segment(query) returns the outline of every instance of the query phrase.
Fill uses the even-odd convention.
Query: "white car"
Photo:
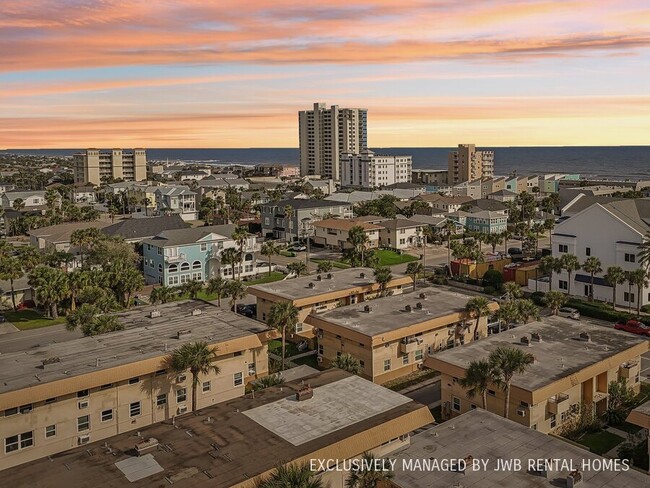
[[[575,320],[580,320],[580,313],[577,309],[568,307],[561,307],[558,312],[558,316],[568,318]]]

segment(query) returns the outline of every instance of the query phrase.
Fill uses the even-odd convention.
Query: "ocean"
[[[495,151],[495,173],[499,175],[509,175],[516,171],[520,175],[540,173],[577,173],[584,177],[617,180],[629,179],[633,180],[650,179],[650,146],[596,146],[588,147],[481,147]],[[238,163],[243,164],[270,163],[279,163],[289,165],[298,165],[299,155],[297,148],[265,148],[231,149],[212,148],[196,149],[166,149],[148,148],[147,153],[148,160],[193,161],[220,164]],[[419,147],[415,148],[401,147],[399,148],[372,148],[376,153],[392,155],[412,155],[414,168],[447,169],[447,153],[454,148]],[[0,152],[0,154],[14,153],[42,155],[70,155],[79,150],[71,149],[45,149],[41,150],[9,149]]]

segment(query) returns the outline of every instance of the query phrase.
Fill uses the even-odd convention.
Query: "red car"
[[[650,337],[650,327],[636,320],[629,320],[627,321],[620,321],[615,324],[615,329],[625,331],[636,334]]]

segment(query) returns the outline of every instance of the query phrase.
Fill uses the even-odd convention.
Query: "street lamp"
[[[306,242],[306,256],[305,261],[307,275],[310,273],[309,267],[310,247],[310,238],[312,231],[312,221],[310,217],[306,217],[301,219],[302,231],[302,235]]]

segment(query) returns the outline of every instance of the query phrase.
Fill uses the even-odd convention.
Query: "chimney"
[[[530,339],[526,336],[522,336],[520,340],[520,343],[523,345],[530,346]]]
[[[154,318],[161,317],[161,313],[160,310],[156,309],[155,309],[150,312],[150,318]]]
[[[585,332],[581,332],[579,336],[579,340],[587,342],[591,342],[591,337],[589,333]]]
[[[412,310],[412,309],[411,305],[406,305],[405,307],[405,311],[407,312],[411,312]]]
[[[364,308],[364,312],[369,313],[372,311],[372,307],[371,309],[370,305],[365,305]]]
[[[543,342],[541,334],[537,332],[533,332],[531,335],[531,337],[532,341],[537,342]]]
[[[359,276],[360,278],[364,279],[365,277],[365,273],[363,272],[361,272]]]
[[[423,304],[421,302],[417,302],[416,305],[416,309],[421,310],[423,308]]]

